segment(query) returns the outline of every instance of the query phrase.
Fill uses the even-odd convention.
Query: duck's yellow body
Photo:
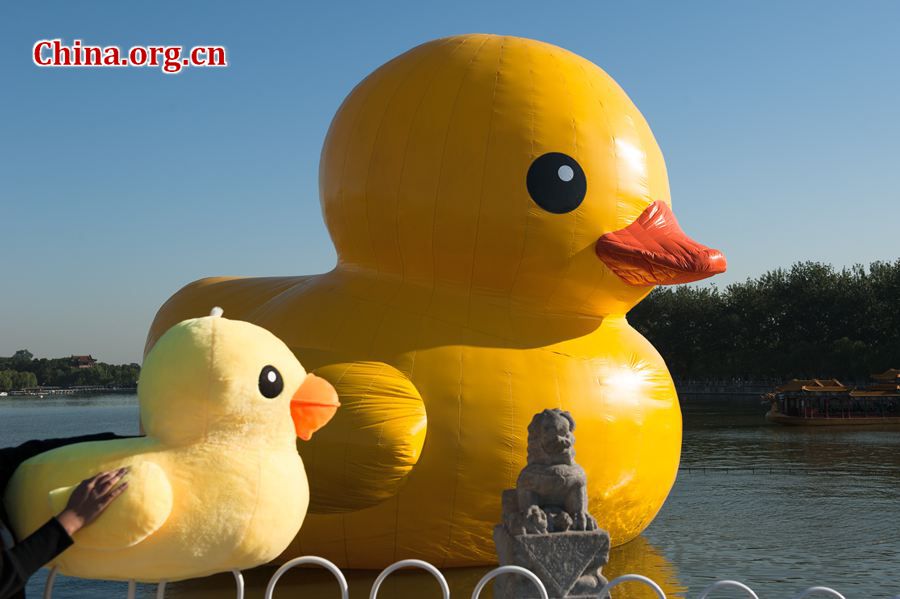
[[[310,379],[289,349],[269,332],[247,323],[212,316],[185,321],[169,329],[145,360],[138,391],[146,437],[84,443],[57,448],[26,461],[14,472],[4,499],[17,535],[22,539],[64,509],[75,485],[98,472],[129,466],[128,488],[92,523],[73,535],[74,544],[53,561],[62,573],[87,578],[152,581],[185,579],[263,564],[278,556],[295,536],[303,521],[309,500],[307,478],[296,448],[296,431],[312,432],[292,423],[292,403],[300,400],[293,393]],[[262,396],[261,369],[276,368],[283,392]]]
[[[214,303],[279,335],[308,368],[335,384],[344,406],[332,423],[301,451],[311,484],[310,515],[289,553],[321,555],[347,568],[377,568],[403,558],[422,558],[441,566],[495,563],[491,529],[499,520],[501,491],[512,487],[526,457],[527,426],[535,412],[554,407],[569,410],[577,423],[577,460],[587,472],[591,512],[619,545],[638,534],[660,509],[674,481],[680,456],[681,416],[673,383],[659,354],[626,321],[624,314],[658,283],[676,281],[677,258],[642,276],[639,262],[606,256],[597,239],[638,226],[652,207],[668,214],[669,191],[663,158],[643,117],[613,80],[595,65],[560,48],[527,39],[469,34],[426,43],[382,66],[356,87],[338,111],[325,142],[320,170],[322,210],[338,251],[339,265],[327,274],[304,277],[203,279],[182,289],[162,307],[148,337],[148,349],[167,326]],[[634,235],[618,244],[628,254]]]

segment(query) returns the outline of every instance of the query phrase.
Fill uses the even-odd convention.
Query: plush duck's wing
[[[332,420],[307,442],[299,442],[298,446],[310,483],[310,513],[333,513],[351,511],[377,504],[395,494],[419,459],[426,435],[427,419],[424,403],[417,389],[405,374],[384,362],[361,361],[349,363],[335,363],[316,368],[313,373],[329,381],[337,391],[341,406]]]
[[[128,487],[94,522],[75,533],[73,538],[75,545],[93,549],[114,550],[136,545],[153,534],[166,522],[172,509],[173,501],[172,487],[164,470],[154,462],[143,460],[131,464],[131,469],[124,479],[128,482]],[[53,489],[47,496],[54,514],[64,509],[74,489],[75,485]]]

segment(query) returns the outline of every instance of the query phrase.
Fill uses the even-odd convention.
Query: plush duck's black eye
[[[582,169],[576,160],[565,154],[553,152],[545,154],[535,159],[528,170],[526,182],[528,191],[533,200],[546,211],[557,214],[567,213],[577,208],[583,200],[586,194],[586,178]]]
[[[273,366],[267,365],[261,370],[259,378],[259,389],[262,395],[267,398],[275,398],[281,393],[284,387],[284,383],[281,375]]]

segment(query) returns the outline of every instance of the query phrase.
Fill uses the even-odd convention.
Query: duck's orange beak
[[[327,380],[308,373],[304,381],[292,398],[290,405],[291,413],[295,428],[297,437],[305,441],[311,440],[312,434],[326,424],[335,414],[340,404],[336,390]]]
[[[596,253],[605,264],[626,283],[633,286],[647,286],[685,283],[700,280],[726,271],[726,260],[722,252],[707,247],[693,240],[683,232],[669,206],[661,201],[655,201],[643,211],[636,221],[624,228],[601,236],[596,245]]]

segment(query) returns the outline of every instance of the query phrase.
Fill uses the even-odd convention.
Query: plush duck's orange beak
[[[290,403],[291,414],[295,427],[297,437],[305,441],[310,440],[313,433],[325,425],[335,414],[340,404],[337,393],[333,386],[324,379],[312,374],[307,374],[306,378],[293,397]]]
[[[685,283],[700,280],[726,271],[726,260],[722,252],[707,247],[693,240],[683,232],[670,208],[664,202],[654,201],[630,226],[601,236],[596,245],[596,253],[607,266],[626,283],[633,286],[647,286]]]

